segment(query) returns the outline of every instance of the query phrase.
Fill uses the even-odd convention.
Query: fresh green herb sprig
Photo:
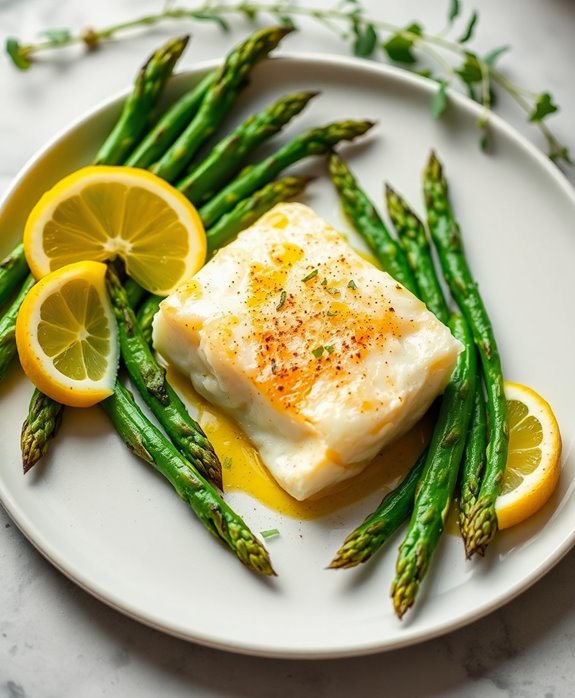
[[[404,27],[369,17],[360,0],[338,0],[331,8],[321,8],[285,0],[265,2],[205,0],[192,7],[177,5],[175,0],[166,0],[159,11],[99,29],[89,28],[77,33],[67,29],[51,29],[43,32],[41,40],[36,43],[24,43],[13,37],[7,39],[5,48],[15,66],[23,70],[28,69],[38,53],[73,45],[83,45],[90,50],[100,47],[103,43],[131,30],[153,26],[165,21],[212,22],[225,32],[231,31],[230,18],[247,19],[252,22],[271,20],[295,27],[297,18],[304,17],[314,20],[347,44],[356,56],[367,58],[382,56],[393,63],[432,79],[438,84],[430,107],[432,118],[439,118],[448,106],[448,87],[462,87],[484,110],[477,123],[481,131],[480,144],[485,148],[489,146],[487,124],[499,90],[509,94],[525,114],[528,121],[539,128],[545,139],[549,157],[558,164],[573,164],[567,147],[558,140],[547,124],[547,118],[560,109],[549,91],[533,92],[511,81],[497,67],[498,61],[510,50],[509,46],[497,47],[483,56],[470,47],[477,30],[479,14],[476,10],[464,18],[460,0],[448,0],[447,24],[441,32],[428,32],[420,22],[414,21]],[[465,23],[462,30],[458,26],[458,19]]]

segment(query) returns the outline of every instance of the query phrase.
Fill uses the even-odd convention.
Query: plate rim
[[[328,659],[361,656],[413,646],[433,639],[471,624],[505,605],[535,584],[567,554],[575,544],[575,528],[527,575],[510,586],[507,591],[479,608],[456,619],[448,620],[420,633],[410,633],[392,642],[356,642],[346,648],[309,651],[294,650],[293,646],[281,647],[279,642],[273,649],[247,640],[241,643],[222,640],[205,633],[193,634],[160,622],[153,613],[148,615],[100,589],[97,584],[90,584],[74,564],[67,563],[54,552],[54,545],[35,535],[35,528],[0,482],[0,502],[9,516],[28,541],[57,569],[86,592],[117,611],[145,625],[177,638],[217,649],[244,655],[281,659]],[[351,69],[394,80],[410,89],[423,90],[431,98],[438,86],[433,80],[387,64],[354,57],[325,53],[281,51],[269,60]],[[14,194],[31,169],[69,134],[125,98],[130,90],[128,86],[88,109],[58,131],[26,161],[0,199],[0,211]],[[575,211],[575,190],[561,170],[532,142],[498,114],[490,112],[488,122],[496,131],[500,131],[539,164],[567,196]],[[478,117],[484,113],[481,107],[466,96],[449,88],[448,99],[461,109]],[[173,75],[179,79],[201,75],[221,64],[221,58],[200,62]]]

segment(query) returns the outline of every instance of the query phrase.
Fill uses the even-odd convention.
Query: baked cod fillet
[[[445,387],[462,346],[411,292],[358,255],[340,234],[305,205],[292,203],[278,205],[217,254],[187,283],[162,302],[154,323],[154,345],[161,357],[189,376],[197,392],[236,420],[260,452],[263,461],[281,487],[300,501],[360,472],[382,447],[414,426]]]

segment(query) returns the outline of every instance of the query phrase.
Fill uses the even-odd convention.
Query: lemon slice
[[[79,170],[63,179],[42,196],[29,215],[24,232],[24,243],[26,258],[34,276],[38,279],[65,265],[83,260],[104,261],[120,257],[124,262],[128,274],[149,292],[166,296],[202,266],[206,255],[206,236],[201,220],[194,206],[178,191],[162,179],[142,169],[126,167],[91,166]]]
[[[557,421],[548,403],[530,387],[506,381],[504,387],[508,407],[509,449],[502,491],[496,502],[496,511],[499,529],[508,528],[523,521],[541,508],[550,497],[558,481],[560,472],[561,438]]]
[[[28,292],[19,311],[16,327],[16,341],[21,365],[28,378],[45,394],[63,404],[80,407],[91,406],[112,394],[119,361],[119,353],[116,322],[107,296],[105,283],[106,265],[98,262],[86,261],[68,265],[44,277]]]

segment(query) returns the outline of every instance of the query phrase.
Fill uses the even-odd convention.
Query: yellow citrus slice
[[[531,388],[516,383],[506,382],[504,386],[508,407],[509,449],[502,491],[496,502],[496,510],[499,528],[508,528],[523,521],[541,508],[550,497],[558,481],[560,472],[561,438],[557,421],[548,403]]]
[[[29,215],[24,232],[24,243],[26,258],[34,276],[38,279],[65,265],[83,260],[104,261],[120,257],[124,262],[128,274],[147,290],[158,295],[167,295],[202,266],[206,255],[206,236],[201,220],[194,206],[176,189],[160,178],[142,169],[127,167],[91,166],[79,170],[64,178],[42,196]]]
[[[99,262],[85,261],[66,266],[45,276],[28,292],[19,311],[16,327],[16,341],[21,365],[28,378],[43,392],[53,399],[67,405],[87,408],[112,394],[119,361],[119,353],[116,322],[107,296],[105,283],[106,265]]]

